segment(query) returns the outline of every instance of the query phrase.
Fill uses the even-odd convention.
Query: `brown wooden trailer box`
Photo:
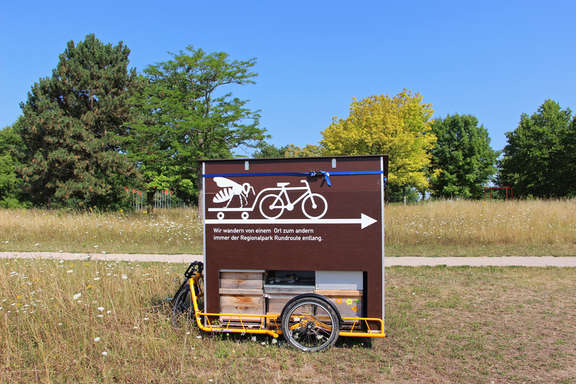
[[[202,166],[203,180],[201,203],[204,218],[205,312],[228,314],[265,314],[280,313],[287,302],[296,295],[306,293],[318,293],[333,302],[343,317],[362,317],[384,318],[384,189],[387,172],[387,156],[356,156],[295,159],[253,159],[204,161]],[[255,317],[244,322],[263,322],[263,318]],[[237,320],[232,316],[222,316],[221,320]]]

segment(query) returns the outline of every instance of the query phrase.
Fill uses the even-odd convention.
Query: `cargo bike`
[[[270,335],[273,339],[282,336],[292,346],[305,352],[317,352],[329,348],[341,337],[381,338],[386,336],[384,325],[384,194],[388,163],[387,156],[332,157],[289,159],[208,160],[202,162],[202,187],[200,202],[204,228],[204,262],[192,262],[185,273],[185,279],[172,301],[173,322],[192,321],[204,332]]]

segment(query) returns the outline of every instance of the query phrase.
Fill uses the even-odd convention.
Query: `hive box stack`
[[[220,311],[224,314],[260,314],[264,313],[263,279],[263,271],[220,271],[220,286],[219,290],[220,298]],[[245,322],[261,322],[263,318],[257,317],[241,318]],[[221,320],[226,321],[238,321],[239,319],[232,316],[221,316]]]

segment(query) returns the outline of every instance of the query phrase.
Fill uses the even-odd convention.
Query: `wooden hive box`
[[[220,272],[220,286],[219,290],[220,304],[220,313],[227,314],[243,314],[258,315],[264,313],[263,280],[263,272],[246,272],[242,271],[236,272],[230,271]],[[220,316],[222,321],[246,322],[251,323],[263,321],[263,317],[248,317]]]

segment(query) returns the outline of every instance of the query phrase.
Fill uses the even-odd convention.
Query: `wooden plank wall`
[[[220,313],[229,314],[263,314],[265,310],[265,303],[263,293],[263,272],[220,272],[220,287],[219,291],[220,299]],[[241,320],[245,322],[261,322],[263,319],[259,317],[246,318],[242,317],[222,316],[220,320],[229,321],[227,320],[237,321]]]

